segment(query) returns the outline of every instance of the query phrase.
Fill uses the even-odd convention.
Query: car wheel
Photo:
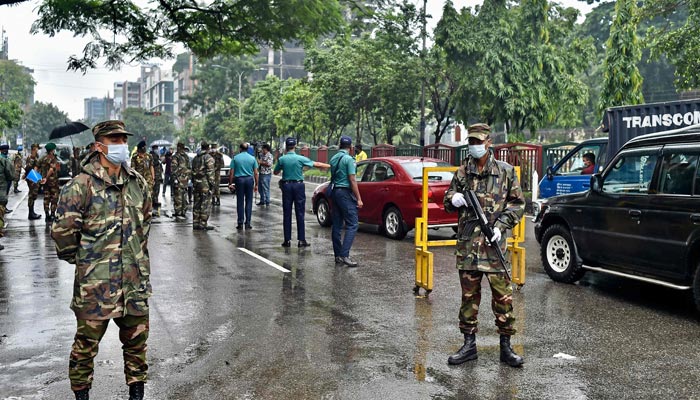
[[[541,245],[541,256],[545,271],[554,281],[568,283],[572,283],[577,281],[584,275],[585,271],[577,260],[577,256],[575,246],[569,230],[563,225],[556,224],[547,228],[542,238]]]
[[[383,216],[383,220],[382,229],[385,235],[390,238],[396,240],[400,240],[404,238],[407,234],[407,230],[404,223],[402,215],[399,209],[393,206],[388,208],[385,212]]]
[[[316,215],[318,223],[322,226],[327,227],[331,225],[331,220],[330,209],[329,204],[327,200],[322,197],[318,202],[316,210]]]

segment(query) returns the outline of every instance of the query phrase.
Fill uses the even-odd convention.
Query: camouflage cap
[[[183,148],[185,147],[185,143],[183,142],[178,142],[176,146],[178,148]]]
[[[38,143],[34,143],[32,144],[31,145],[31,149],[39,149],[39,147],[40,147]]]
[[[484,123],[479,123],[471,125],[467,128],[468,133],[467,138],[475,138],[482,141],[488,139],[490,134],[491,130],[490,126]]]
[[[125,130],[125,126],[123,122],[118,120],[110,120],[101,122],[94,126],[92,130],[93,134],[96,139],[103,136],[116,135],[125,135],[132,136],[133,134]]]

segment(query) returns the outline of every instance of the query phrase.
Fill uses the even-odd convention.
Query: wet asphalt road
[[[313,246],[305,250],[280,248],[282,239],[280,193],[273,181],[273,204],[268,208],[254,208],[253,231],[236,232],[234,196],[225,194],[209,220],[218,229],[210,232],[192,231],[191,222],[178,224],[164,216],[155,221],[151,230],[150,249],[152,268],[151,333],[148,352],[150,380],[146,388],[147,399],[654,399],[700,398],[700,352],[700,322],[686,293],[590,272],[578,285],[555,284],[543,273],[537,246],[528,220],[527,284],[513,296],[519,334],[513,337],[514,348],[527,359],[523,369],[513,369],[498,362],[498,341],[489,304],[490,292],[485,281],[477,343],[480,359],[460,366],[447,366],[446,357],[462,345],[457,323],[460,292],[451,248],[435,249],[435,289],[429,298],[414,296],[413,235],[398,243],[378,235],[374,226],[362,226],[351,253],[362,265],[356,269],[334,266],[329,229],[319,227],[313,215],[307,214],[307,238]],[[57,259],[44,221],[27,221],[26,199],[17,205],[24,193],[10,196],[9,208],[15,207],[0,256],[0,399],[72,399],[67,376],[67,359],[75,329],[74,316],[68,307],[72,290],[73,267]],[[112,324],[101,344],[91,396],[95,399],[128,399],[116,326]],[[246,248],[292,271],[286,274],[238,249]],[[449,238],[451,230],[435,231],[435,238]],[[572,355],[575,359],[554,358],[557,353]],[[307,184],[308,208],[313,184]]]

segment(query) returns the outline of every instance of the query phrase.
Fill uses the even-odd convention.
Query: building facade
[[[141,101],[142,107],[148,111],[166,113],[173,115],[175,114],[174,105],[174,83],[172,73],[166,70],[162,70],[159,66],[155,65],[149,66],[142,66],[140,82],[141,90]]]
[[[90,124],[94,124],[98,122],[103,121],[110,118],[114,105],[113,99],[108,96],[107,97],[101,98],[93,97],[84,99],[84,120],[90,122]]]

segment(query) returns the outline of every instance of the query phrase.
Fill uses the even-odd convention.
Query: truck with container
[[[685,127],[700,124],[700,99],[691,99],[678,101],[614,107],[608,108],[605,112],[601,129],[607,136],[587,140],[580,143],[559,160],[546,168],[545,173],[538,185],[538,199],[544,199],[557,195],[581,192],[589,189],[591,173],[584,169],[584,156],[595,158],[593,172],[599,172],[620,148],[630,139],[648,133],[666,131]],[[539,203],[535,202],[535,212],[539,209]]]

